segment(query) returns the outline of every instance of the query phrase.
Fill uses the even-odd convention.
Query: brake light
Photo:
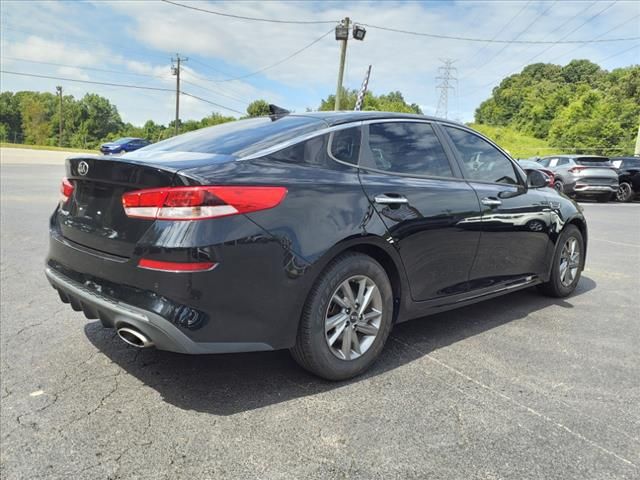
[[[213,262],[174,262],[160,261],[143,258],[139,260],[138,266],[141,268],[158,271],[175,272],[187,272],[208,271],[213,269],[217,264]]]
[[[176,220],[193,220],[217,218],[242,213],[246,213],[269,209],[279,205],[286,195],[287,189],[283,187],[259,186],[195,186],[191,187],[170,187],[155,189],[148,189],[129,192],[122,195],[122,203],[127,216],[135,218]]]
[[[61,196],[61,201],[62,203],[66,203],[73,193],[74,189],[74,186],[65,176],[62,180],[60,188]]]
[[[567,170],[571,173],[576,173],[588,167],[582,166],[575,166]]]

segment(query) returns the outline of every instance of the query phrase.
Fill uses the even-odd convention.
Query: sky
[[[188,6],[233,15],[278,20],[327,23],[283,23],[254,21],[212,14],[153,0],[89,1],[1,1],[1,70],[65,78],[70,80],[25,77],[2,72],[0,82],[1,91],[39,90],[55,93],[55,85],[63,85],[64,93],[80,97],[89,92],[101,94],[115,104],[123,120],[139,126],[149,119],[166,124],[175,117],[175,78],[171,72],[171,59],[178,53],[187,59],[182,68],[182,90],[203,100],[181,95],[181,119],[199,119],[214,112],[238,117],[252,100],[261,98],[293,111],[317,109],[322,99],[335,92],[339,60],[339,44],[332,31],[339,20],[347,16],[355,23],[368,25],[364,41],[348,40],[344,87],[359,89],[368,66],[373,65],[368,89],[377,94],[400,90],[407,102],[419,104],[426,115],[436,114],[440,92],[436,89],[444,58],[454,60],[452,76],[458,77],[449,93],[448,118],[466,122],[472,121],[475,110],[505,76],[520,72],[525,65],[545,61],[563,65],[576,58],[588,59],[608,70],[640,63],[640,1],[539,1],[429,1],[425,2],[237,1],[228,2],[172,0]],[[478,41],[431,37],[388,31],[377,27],[454,37],[472,37]],[[148,90],[74,82],[70,79],[141,86],[161,90]],[[577,40],[601,40],[635,37],[631,40],[578,44],[560,43]],[[546,41],[550,44],[525,44],[517,41]]]

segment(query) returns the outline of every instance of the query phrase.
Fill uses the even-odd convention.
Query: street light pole
[[[339,68],[334,110],[340,110],[341,93],[343,80],[347,45],[348,39],[349,25],[350,21],[349,17],[345,17],[339,26],[336,27],[336,37],[341,43],[340,61]]]
[[[59,146],[61,147],[62,145],[63,131],[63,91],[62,86],[56,86],[56,92],[59,97]]]
[[[175,120],[175,135],[179,135],[179,113],[180,91],[180,81],[181,63],[188,60],[188,58],[181,57],[177,52],[175,60],[172,57],[172,62],[175,62],[175,66],[172,68],[173,72],[172,72],[176,77],[176,97]]]

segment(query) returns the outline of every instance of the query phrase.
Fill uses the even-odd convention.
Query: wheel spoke
[[[340,288],[340,290],[344,293],[345,297],[344,297],[347,302],[349,302],[348,308],[353,308],[356,302],[354,296],[352,288],[349,280],[348,280],[344,282],[343,282]]]
[[[358,323],[356,326],[356,330],[361,333],[365,335],[372,335],[374,336],[378,334],[378,327],[375,326],[367,323]]]
[[[351,308],[351,306],[348,301],[348,300],[343,298],[339,296],[337,292],[333,295],[332,300],[332,301],[336,303],[343,308]]]
[[[352,328],[345,328],[342,338],[342,346],[341,350],[345,360],[350,360],[351,356],[351,352],[352,338],[351,340],[352,332]]]
[[[345,323],[348,318],[347,314],[343,312],[335,315],[327,319],[325,323],[325,330],[327,333],[334,328],[337,328],[340,324]]]
[[[373,294],[376,289],[375,285],[372,285],[367,288],[363,301],[360,305],[358,313],[360,315],[362,315],[370,303]]]
[[[352,332],[351,335],[352,344],[354,352],[355,352],[359,355],[363,353],[361,351],[360,342],[358,336],[356,332]]]
[[[366,278],[362,278],[358,283],[358,291],[356,299],[356,302],[361,306],[364,302],[364,297],[366,289],[366,285],[367,283]]]
[[[377,310],[373,309],[369,312],[364,315],[363,318],[364,323],[367,323],[374,319],[379,318],[382,314],[383,313]]]
[[[336,342],[342,334],[345,329],[346,325],[346,321],[336,328],[334,333],[333,334],[328,340],[328,344],[332,347]]]

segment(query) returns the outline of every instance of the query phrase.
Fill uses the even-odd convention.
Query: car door
[[[360,180],[366,194],[388,229],[389,241],[398,249],[408,277],[412,298],[417,301],[431,300],[466,291],[468,277],[476,252],[480,235],[478,231],[466,229],[459,226],[463,220],[480,216],[480,207],[474,191],[461,177],[460,170],[447,153],[431,123],[421,121],[395,120],[372,121],[365,125],[359,166]]]
[[[551,226],[550,191],[543,189],[528,189],[526,182],[526,176],[508,156],[488,141],[470,130],[451,125],[442,127],[447,135],[465,177],[477,194],[482,210],[481,222],[474,219],[467,224],[467,228],[481,232],[477,256],[470,274],[470,288],[492,288],[497,284],[525,278],[543,275],[547,268],[547,256],[551,247],[550,236]]]

